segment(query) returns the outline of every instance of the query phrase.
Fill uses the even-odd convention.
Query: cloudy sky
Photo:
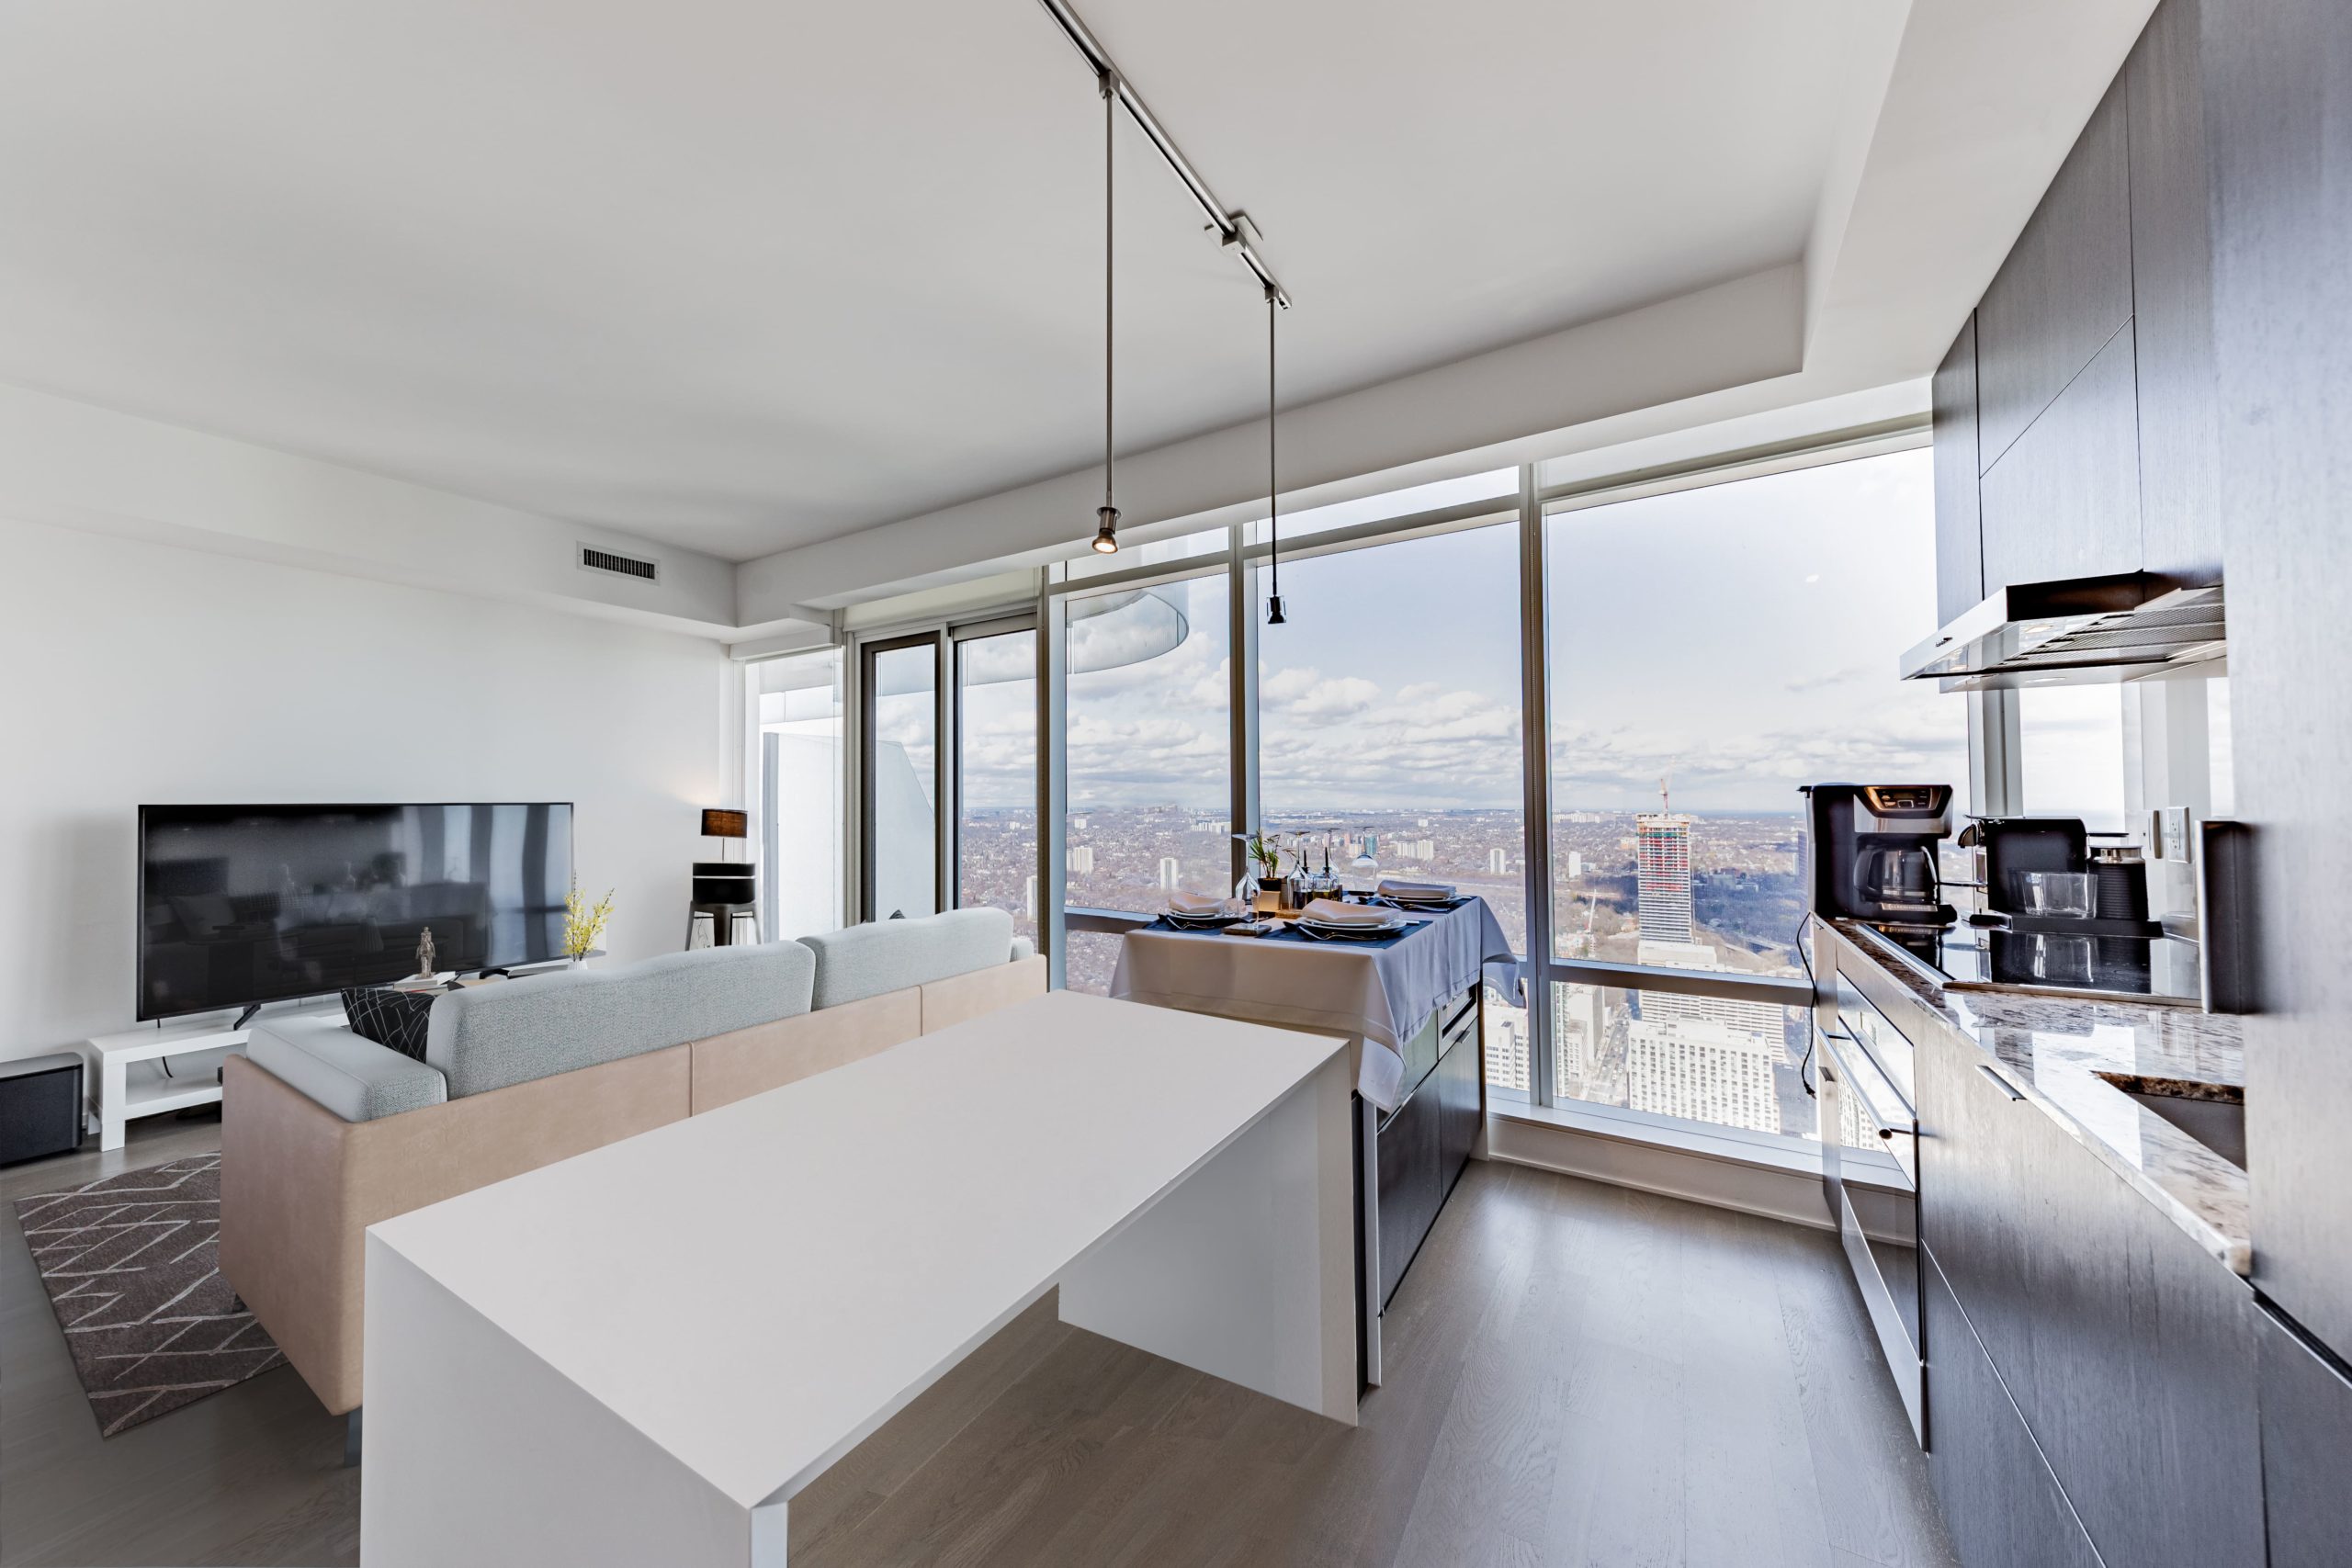
[[[1555,808],[1629,809],[1652,804],[1661,774],[1672,774],[1676,805],[1701,811],[1794,810],[1798,784],[1827,778],[1961,782],[1965,756],[1962,701],[1894,678],[1897,656],[1934,629],[1930,457],[1922,450],[1596,508],[1554,518],[1549,599]],[[1295,562],[1283,571],[1288,625],[1261,630],[1262,795],[1269,811],[1512,806],[1520,799],[1515,543],[1505,526]],[[1222,809],[1226,770],[1225,588],[1222,578],[1164,590],[1186,615],[1184,640],[1158,658],[1071,679],[1069,776],[1073,805],[1164,804]],[[1027,689],[999,688],[1009,709],[1024,707]]]
[[[1555,808],[1646,809],[1669,773],[1677,806],[1699,811],[1793,811],[1796,785],[1813,780],[1964,782],[1964,699],[1894,679],[1896,657],[1933,630],[1931,457],[1922,450],[1585,510],[1552,519],[1551,681]],[[1289,624],[1261,630],[1261,787],[1269,812],[1323,815],[1360,808],[1514,807],[1521,802],[1515,544],[1508,526],[1292,562],[1282,572]],[[1227,791],[1227,591],[1221,576],[1117,596],[1073,633],[1070,682],[1069,773],[1073,806],[1170,804],[1223,816]],[[2119,825],[2122,803],[2120,700],[2114,687],[2024,693],[2028,807]],[[973,806],[1022,807],[1035,800],[1034,640],[1025,633],[965,645],[965,780]],[[884,699],[881,728],[929,766],[929,698]],[[2216,749],[2226,752],[2226,704],[2216,696]]]

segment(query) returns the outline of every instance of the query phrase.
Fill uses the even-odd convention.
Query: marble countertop
[[[1989,1054],[2002,1076],[2233,1271],[2250,1274],[2252,1258],[2247,1174],[2099,1076],[2102,1072],[2159,1083],[2228,1086],[2203,1098],[2228,1100],[2227,1088],[2244,1089],[2244,1057],[2239,1020],[2184,1007],[2085,1000],[1942,985],[1929,973],[1894,955],[1873,932],[1832,921],[1843,949],[1864,957],[1932,1021]],[[1896,1016],[1898,1028],[1914,1022]]]

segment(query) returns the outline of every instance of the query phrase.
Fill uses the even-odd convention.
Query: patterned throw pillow
[[[425,1061],[429,1011],[434,1001],[441,993],[437,990],[410,992],[382,987],[347,988],[342,994],[348,1023],[356,1033],[397,1051],[419,1062]]]

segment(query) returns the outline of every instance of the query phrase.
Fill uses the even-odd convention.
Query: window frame
[[[877,909],[876,845],[870,831],[876,802],[874,770],[869,766],[871,749],[877,737],[878,682],[875,678],[876,664],[883,655],[922,649],[930,650],[933,667],[933,911],[954,907],[944,894],[948,886],[946,843],[942,829],[942,812],[948,796],[946,744],[950,721],[946,647],[943,631],[933,629],[902,635],[861,638],[855,644],[858,681],[857,802],[858,909],[865,914]]]
[[[1666,968],[1555,955],[1551,864],[1546,518],[1555,513],[1929,446],[1930,425],[1925,413],[1661,465],[1544,484],[1537,462],[1520,464],[1515,492],[1336,528],[1282,545],[1284,558],[1303,559],[1463,529],[1513,523],[1518,531],[1522,750],[1521,860],[1526,880],[1527,950],[1519,956],[1525,980],[1531,1109],[1555,1108],[1554,985],[1578,984],[1813,1008],[1813,987],[1807,979]],[[1039,572],[1034,598],[964,615],[881,626],[843,636],[844,691],[844,799],[859,802],[849,833],[851,923],[870,918],[870,857],[863,839],[869,807],[864,760],[871,722],[865,676],[868,649],[932,639],[939,648],[937,886],[947,908],[960,897],[960,719],[956,702],[956,641],[1024,628],[1036,633],[1038,929],[1053,987],[1064,984],[1066,939],[1071,931],[1118,934],[1148,923],[1152,916],[1069,906],[1061,896],[1067,851],[1067,610],[1074,599],[1227,574],[1230,681],[1227,770],[1230,818],[1238,827],[1257,822],[1259,807],[1258,572],[1274,547],[1254,537],[1263,519],[1249,516],[1225,524],[1222,546],[1170,560],[1072,577],[1056,564]],[[1972,694],[1968,712],[1971,784],[1981,809],[1998,810],[2016,795],[2017,721],[2008,693]],[[1600,1110],[1634,1131],[1653,1121],[1661,1141],[1683,1145],[1693,1135],[1689,1123],[1569,1099],[1559,1105]],[[1724,1127],[1724,1138],[1748,1145],[1762,1136],[1799,1148],[1811,1140]],[[1216,531],[1172,523],[1151,532],[1174,538]],[[1231,874],[1247,869],[1236,844]]]
[[[947,749],[944,751],[940,831],[944,848],[942,871],[949,894],[945,908],[963,908],[964,724],[962,665],[963,645],[1005,636],[1039,633],[1035,613],[1026,609],[975,620],[959,621],[941,626],[946,678],[942,684],[953,690],[944,702],[950,722]],[[1040,709],[1037,715],[1036,758],[1033,770],[1040,784],[1032,799],[1041,799],[1046,743]],[[1046,886],[1040,882],[1037,898],[1037,925],[1041,940],[1046,931]]]

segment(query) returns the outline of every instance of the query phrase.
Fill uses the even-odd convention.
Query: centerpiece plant
[[[575,879],[567,894],[563,949],[576,964],[582,963],[595,950],[605,932],[611,914],[614,897],[612,889],[592,906],[585,898]]]

